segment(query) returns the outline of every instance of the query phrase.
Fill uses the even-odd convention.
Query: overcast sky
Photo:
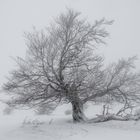
[[[127,57],[132,56],[137,54],[140,59],[140,0],[0,0],[0,86],[5,81],[5,77],[8,73],[10,71],[15,67],[14,62],[10,57],[20,56],[24,57],[26,48],[24,41],[23,34],[24,31],[30,31],[34,25],[38,29],[44,28],[46,26],[61,12],[65,11],[66,7],[74,9],[82,13],[82,16],[87,18],[90,22],[94,22],[95,19],[101,19],[103,16],[107,19],[114,19],[115,23],[106,29],[108,29],[110,33],[110,37],[107,41],[107,45],[100,48],[100,53],[104,55],[106,63],[114,61],[122,57]],[[137,60],[137,66],[140,70],[140,60]]]

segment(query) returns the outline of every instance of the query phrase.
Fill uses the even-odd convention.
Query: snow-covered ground
[[[51,115],[41,115],[39,116],[35,115],[30,111],[17,111],[11,115],[0,115],[0,140],[140,140],[140,121],[135,122],[135,121],[124,122],[116,121],[111,121],[102,123],[86,124],[88,123],[74,124],[72,122],[71,115],[66,115],[65,111],[69,108],[70,109],[69,105],[64,105],[58,108],[57,108],[55,112]],[[86,114],[91,117],[97,113],[99,113],[102,111],[98,104],[93,106],[91,106],[86,110]]]

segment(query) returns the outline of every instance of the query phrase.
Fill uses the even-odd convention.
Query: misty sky
[[[139,55],[138,56],[140,60],[140,0],[0,0],[0,85],[2,85],[5,80],[5,76],[15,67],[15,64],[11,57],[20,56],[24,57],[26,48],[24,41],[23,34],[24,31],[30,31],[34,25],[37,29],[41,29],[45,27],[60,13],[66,10],[67,7],[78,11],[82,13],[82,16],[87,18],[91,23],[95,20],[104,17],[109,20],[113,19],[115,20],[114,24],[107,28],[110,33],[110,37],[107,40],[107,45],[100,48],[100,52],[105,58],[105,62],[111,62],[116,60],[122,57],[127,57],[135,55]],[[137,64],[138,69],[140,69],[140,61],[138,59]]]

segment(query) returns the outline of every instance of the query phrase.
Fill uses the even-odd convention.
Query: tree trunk
[[[73,101],[71,102],[72,106],[72,113],[73,121],[76,122],[82,122],[86,120],[86,118],[83,112],[83,105],[79,100],[77,101]]]

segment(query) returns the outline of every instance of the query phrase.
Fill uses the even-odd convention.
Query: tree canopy
[[[73,108],[73,119],[76,121],[84,120],[84,115],[82,109],[83,104],[89,101],[94,101],[96,98],[105,96],[106,95],[110,96],[114,99],[125,103],[125,105],[130,103],[130,101],[139,101],[140,83],[140,77],[139,73],[135,73],[132,69],[134,68],[134,64],[135,56],[127,59],[120,59],[118,63],[114,63],[110,65],[106,68],[103,67],[103,58],[94,51],[101,45],[105,43],[105,39],[109,34],[105,28],[107,25],[111,25],[114,21],[108,21],[104,18],[96,21],[92,24],[86,20],[81,18],[80,13],[69,9],[66,13],[62,13],[56,18],[52,24],[43,30],[39,31],[35,30],[32,33],[25,33],[26,43],[28,47],[26,58],[22,58],[18,57],[16,61],[18,65],[18,69],[12,71],[11,75],[7,82],[4,86],[4,90],[14,97],[8,103],[12,105],[26,105],[31,107],[36,106],[56,106],[60,103],[71,103]]]

